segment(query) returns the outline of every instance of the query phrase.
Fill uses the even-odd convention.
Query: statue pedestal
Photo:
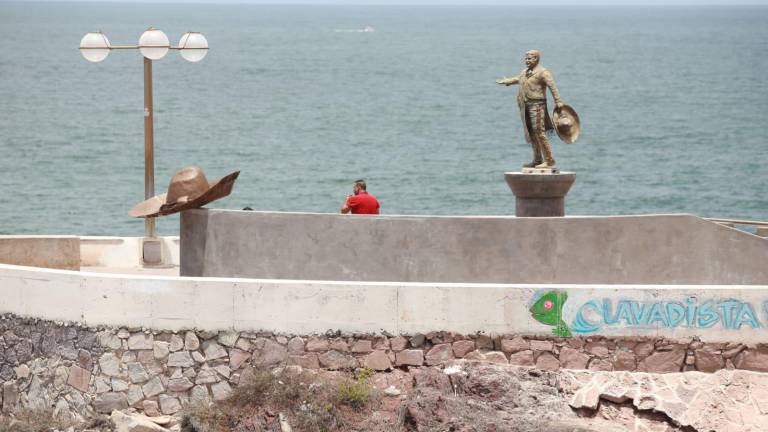
[[[516,198],[516,217],[556,217],[565,215],[565,197],[575,180],[576,176],[574,172],[533,172],[526,170],[528,172],[505,172],[505,179]]]

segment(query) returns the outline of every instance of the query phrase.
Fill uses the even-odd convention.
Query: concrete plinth
[[[144,238],[142,241],[142,260],[145,265],[158,265],[162,263],[162,244],[160,240],[156,238]]]
[[[515,172],[505,172],[505,180],[516,197],[516,217],[548,217],[565,216],[565,197],[576,178],[575,172],[565,172],[538,174]]]

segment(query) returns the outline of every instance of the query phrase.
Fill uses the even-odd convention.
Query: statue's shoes
[[[535,168],[553,168],[555,165],[554,159],[551,163],[547,162],[544,162],[535,166]]]
[[[532,168],[541,163],[541,161],[532,161],[532,162],[524,164],[523,167],[526,168]]]

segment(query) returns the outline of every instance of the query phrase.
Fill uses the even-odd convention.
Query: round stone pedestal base
[[[576,176],[574,172],[541,173],[505,172],[505,179],[516,198],[516,217],[556,217],[565,215],[565,197],[575,180]]]

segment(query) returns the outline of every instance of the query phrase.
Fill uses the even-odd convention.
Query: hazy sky
[[[135,3],[240,3],[267,4],[332,4],[355,5],[485,5],[621,5],[627,6],[634,5],[687,5],[691,6],[702,5],[761,5],[768,6],[768,0],[20,0],[24,1],[81,1]]]

